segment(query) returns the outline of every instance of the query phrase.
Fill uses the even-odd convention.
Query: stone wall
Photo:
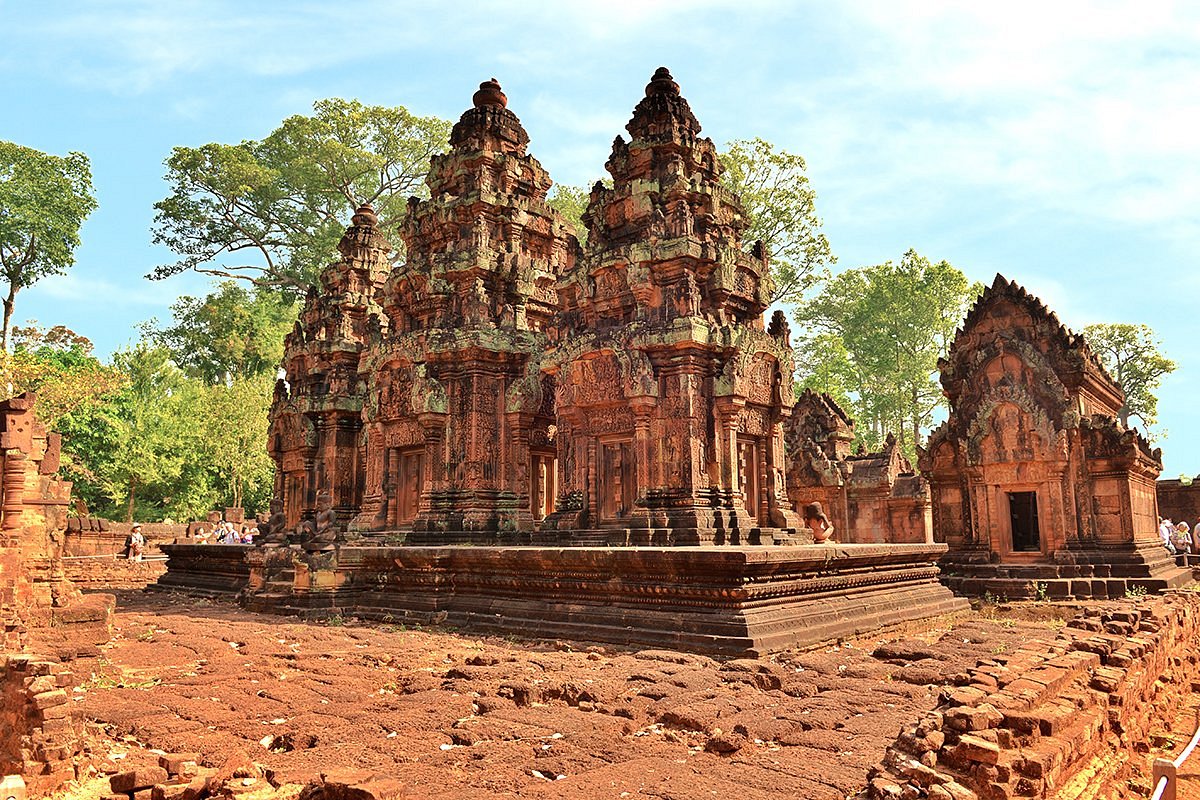
[[[956,678],[955,685],[944,690],[940,707],[902,732],[871,776],[869,795],[878,798],[908,797],[967,798],[1049,797],[1084,764],[1144,747],[1160,717],[1168,717],[1190,691],[1200,657],[1194,644],[1200,633],[1200,593],[1174,592],[1163,597],[1091,606],[1060,631],[1031,641],[1012,653],[999,653]]]
[[[1179,479],[1159,480],[1156,488],[1159,515],[1177,522],[1183,520],[1194,526],[1200,521],[1200,475],[1186,486]]]
[[[166,570],[166,560],[131,561],[117,556],[64,557],[64,571],[67,579],[84,591],[110,590],[115,589],[140,589],[156,581]]]
[[[84,525],[80,526],[68,525],[64,541],[63,551],[65,556],[83,556],[122,554],[131,523],[98,520],[95,526]],[[143,535],[147,543],[147,552],[158,553],[160,544],[168,544],[187,537],[189,525],[181,523],[141,523]]]
[[[78,735],[70,713],[70,692],[74,685],[73,675],[62,663],[26,655],[0,655],[0,775],[22,774],[30,797],[43,796],[76,777],[74,761],[79,752]]]

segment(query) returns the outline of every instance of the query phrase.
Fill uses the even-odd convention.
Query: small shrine
[[[792,414],[785,425],[787,493],[793,506],[799,510],[817,502],[828,516],[836,541],[851,543],[920,543],[932,541],[932,522],[928,483],[914,469],[893,435],[889,434],[881,451],[853,453],[854,422],[829,395],[806,389],[798,397]]]
[[[950,403],[950,418],[934,431],[920,457],[920,468],[932,487],[934,538],[951,548],[942,561],[947,584],[963,593],[1016,597],[1038,595],[1088,597],[1123,596],[1130,585],[1159,590],[1189,581],[1190,571],[1178,568],[1158,539],[1155,481],[1161,470],[1161,453],[1135,430],[1122,427],[1116,418],[1125,396],[1080,335],[1070,332],[1038,299],[999,274],[969,312],[945,359],[940,361],[941,382]]]

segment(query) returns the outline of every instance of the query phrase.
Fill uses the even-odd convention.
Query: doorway
[[[1012,552],[1041,552],[1039,531],[1037,497],[1036,492],[1008,492],[1012,543]]]
[[[601,452],[600,495],[600,516],[602,521],[616,521],[629,517],[632,511],[635,497],[635,477],[632,440],[603,443]]]

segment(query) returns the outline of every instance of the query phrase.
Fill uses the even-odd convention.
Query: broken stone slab
[[[126,794],[144,789],[149,789],[157,784],[166,783],[169,777],[165,769],[158,766],[151,766],[119,773],[110,777],[110,786],[113,793],[126,793]]]

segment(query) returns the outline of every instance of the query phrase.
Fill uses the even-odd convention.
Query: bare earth
[[[568,798],[635,798],[768,797],[841,798],[857,793],[903,724],[935,706],[948,677],[1061,622],[1044,620],[966,613],[823,649],[781,653],[768,660],[724,661],[665,651],[628,651],[469,637],[445,630],[410,630],[335,619],[323,624],[242,611],[231,604],[132,592],[122,595],[115,636],[98,658],[81,659],[74,666],[84,685],[76,695],[80,714],[103,725],[112,740],[101,743],[129,765],[152,758],[147,749],[199,753],[204,763],[215,767],[239,752],[276,771],[275,781],[304,782],[321,773],[348,768],[371,771],[401,780],[415,798],[555,797]]]

